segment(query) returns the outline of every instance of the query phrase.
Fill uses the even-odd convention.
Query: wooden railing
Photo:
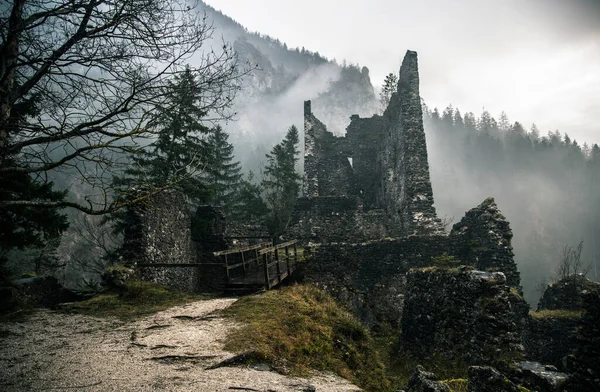
[[[259,253],[263,258],[263,266],[265,278],[265,284],[268,289],[277,284],[281,283],[282,280],[291,275],[297,266],[298,258],[296,240],[294,240],[266,248],[262,249]],[[276,274],[275,278],[271,278],[270,269],[275,266]],[[290,255],[290,248],[293,249],[293,255]],[[285,268],[282,273],[282,264],[285,263],[284,268]],[[282,250],[284,251],[284,256],[279,252]]]
[[[239,248],[221,251],[212,253],[217,257],[222,257],[228,284],[251,285],[263,285],[268,289],[280,283],[294,272],[297,266],[298,258],[296,240],[276,245],[269,243],[265,243]]]
[[[244,274],[246,273],[251,263],[255,263],[257,268],[259,267],[260,255],[259,251],[272,246],[272,242],[266,242],[250,246],[215,252],[212,254],[218,257],[223,257],[223,261],[226,273],[228,283],[232,279],[231,271],[237,268],[242,267]],[[229,261],[237,255],[239,255],[239,259],[237,263],[233,264],[229,264]]]

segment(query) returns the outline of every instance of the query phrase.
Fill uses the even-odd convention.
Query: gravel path
[[[236,299],[212,299],[172,308],[137,321],[127,323],[78,315],[69,315],[48,310],[40,310],[24,322],[0,323],[0,391],[10,392],[37,391],[206,391],[224,392],[241,391],[282,392],[303,391],[338,392],[361,391],[358,387],[335,375],[317,372],[311,379],[287,377],[262,368],[234,367],[209,368],[222,361],[232,358],[234,354],[223,350],[223,339],[236,324],[220,316],[219,311],[231,305]]]

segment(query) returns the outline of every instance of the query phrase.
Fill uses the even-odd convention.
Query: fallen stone
[[[446,385],[436,380],[436,376],[434,373],[428,372],[419,364],[416,368],[409,381],[408,386],[407,392],[450,392],[450,388]]]
[[[520,376],[524,385],[529,388],[541,392],[556,392],[561,391],[564,384],[568,377],[568,375],[557,371],[556,367],[549,365],[543,365],[537,362],[525,361],[523,362],[517,363],[517,367],[520,371],[521,375]]]
[[[519,392],[519,388],[505,376],[494,368],[489,366],[473,366],[469,368],[468,376],[469,380],[468,387],[468,392]]]

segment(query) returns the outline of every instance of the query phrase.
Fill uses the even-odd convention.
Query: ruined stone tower
[[[433,205],[433,197],[430,179],[419,89],[417,53],[408,50],[400,69],[398,89],[393,95],[384,114],[365,119],[353,114],[345,136],[336,137],[313,115],[310,101],[304,102],[305,154],[304,158],[305,174],[303,197],[298,200],[294,217],[295,223],[291,230],[294,236],[320,242],[379,239],[385,237],[400,237],[414,234],[421,235],[439,234],[443,230]]]

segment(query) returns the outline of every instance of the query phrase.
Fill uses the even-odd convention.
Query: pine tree
[[[227,141],[229,136],[220,126],[216,126],[208,136],[206,145],[207,149],[207,164],[204,177],[206,185],[210,193],[210,200],[213,204],[222,208],[228,216],[235,198],[235,194],[242,178],[240,164],[234,160],[234,146]]]
[[[502,111],[499,118],[498,127],[501,132],[506,133],[507,133],[512,129],[511,124],[507,115],[506,112]]]
[[[389,73],[385,78],[380,94],[380,98],[381,110],[385,111],[389,104],[393,93],[397,91],[398,81],[398,77],[393,73]]]
[[[50,246],[58,243],[61,235],[69,226],[67,216],[61,213],[59,208],[38,208],[18,205],[0,207],[0,285],[5,278],[4,264],[9,261],[8,252],[15,249],[24,250],[40,254],[40,260],[47,253],[41,250],[57,247]],[[24,199],[51,202],[59,202],[64,200],[67,192],[54,190],[54,183],[43,178],[33,176],[27,173],[9,172],[4,173],[0,172],[0,200],[17,200]],[[17,130],[22,126],[28,117],[38,115],[37,99],[33,97],[13,106],[8,124],[11,129]],[[17,159],[18,154],[6,155],[0,163],[0,167],[13,167],[18,166]],[[32,260],[19,260],[19,262],[28,262]]]
[[[297,128],[292,125],[289,129],[283,141],[272,148],[270,154],[266,154],[267,162],[264,172],[264,177],[261,185],[264,187],[267,204],[270,210],[266,223],[271,234],[276,237],[282,234],[290,219],[295,201],[300,189],[301,176],[296,172],[295,167],[298,160],[299,148],[298,150],[299,136]]]
[[[194,75],[188,67],[185,72],[175,78],[166,93],[168,99],[166,104],[159,108],[158,113],[148,124],[148,128],[154,129],[157,134],[157,139],[144,151],[132,157],[132,165],[124,172],[124,176],[115,178],[114,183],[116,187],[132,187],[158,189],[162,187],[174,187],[186,195],[192,204],[197,204],[206,201],[209,196],[206,186],[203,181],[203,173],[207,166],[208,155],[206,137],[211,130],[201,122],[207,113],[201,109],[201,91]]]
[[[268,207],[262,197],[262,187],[254,182],[254,173],[250,170],[246,179],[242,179],[239,184],[239,188],[236,194],[236,199],[232,206],[230,216],[232,220],[244,223],[263,223],[264,219],[269,211]]]

